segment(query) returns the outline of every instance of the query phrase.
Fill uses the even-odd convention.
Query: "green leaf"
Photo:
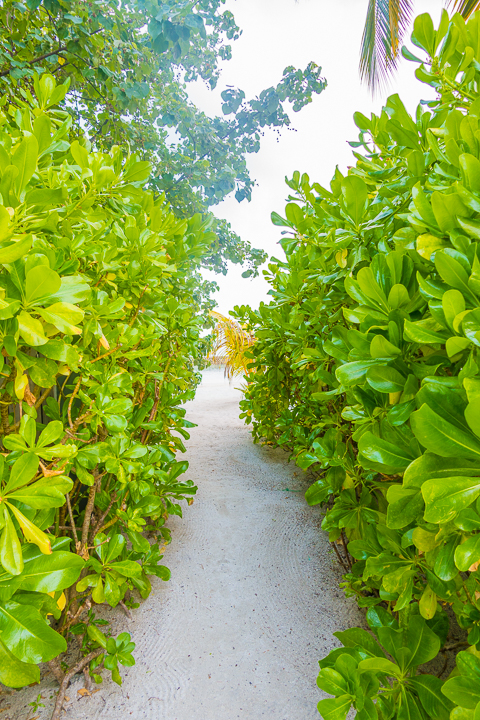
[[[335,373],[338,380],[341,384],[347,387],[363,382],[369,369],[374,366],[379,364],[377,359],[373,359],[371,360],[356,361],[344,364],[337,368]]]
[[[471,678],[475,682],[480,681],[480,661],[479,657],[467,651],[460,651],[456,657],[456,663],[460,674]]]
[[[18,688],[33,684],[40,681],[40,671],[38,666],[34,664],[22,662],[16,658],[0,640],[0,682],[7,687]]]
[[[122,181],[126,183],[139,182],[144,181],[148,179],[150,175],[152,167],[151,163],[148,161],[137,161],[132,164],[122,175]]]
[[[476,534],[468,538],[461,544],[456,547],[455,554],[455,563],[458,569],[463,572],[469,570],[469,568],[480,560],[480,534]]]
[[[29,135],[24,137],[22,141],[17,146],[12,156],[12,165],[19,171],[15,181],[16,192],[19,194],[24,190],[36,169],[38,152],[38,143],[35,135]]]
[[[441,547],[435,560],[434,571],[439,578],[446,582],[450,581],[458,575],[458,571],[455,564],[455,551],[458,544],[458,540],[456,537],[452,537]]]
[[[9,499],[14,499],[30,507],[38,509],[54,507],[60,507],[65,504],[65,494],[71,490],[73,486],[73,481],[67,476],[57,476],[55,477],[45,477],[32,484],[13,491],[8,495]]]
[[[84,314],[83,310],[70,303],[59,302],[51,305],[47,308],[40,309],[39,312],[45,321],[50,323],[62,332],[71,335],[80,334],[81,330],[77,325],[83,320]]]
[[[9,601],[0,607],[0,629],[2,641],[14,656],[23,662],[30,663],[47,662],[66,650],[67,646],[64,638],[52,629],[43,619],[39,612],[31,606],[24,605]]]
[[[443,344],[447,338],[447,334],[443,331],[433,330],[417,322],[412,322],[405,319],[404,330],[405,337],[413,342],[420,344]]]
[[[3,490],[4,495],[6,496],[11,492],[21,486],[29,483],[33,478],[37,472],[39,462],[37,456],[29,451],[21,455],[14,463],[11,469],[9,479]]]
[[[343,695],[333,699],[328,699],[322,700],[317,704],[318,711],[324,720],[346,720],[348,712],[352,703],[351,695]]]
[[[394,444],[384,440],[367,431],[361,437],[359,443],[359,451],[363,457],[376,463],[379,463],[399,470],[406,469],[413,459],[412,455],[408,453],[403,449]]]
[[[419,442],[430,451],[443,457],[462,457],[470,459],[480,459],[480,442],[474,435],[460,429],[445,420],[432,410],[427,404],[423,404],[419,410],[413,413],[410,417],[412,429]]]
[[[406,488],[399,485],[392,485],[387,492],[388,509],[387,507],[387,527],[394,529],[399,529],[405,527],[419,518],[423,514],[424,502],[419,488]]]
[[[0,539],[0,562],[7,572],[13,575],[18,575],[22,572],[24,565],[21,547],[17,534],[10,515],[5,505],[3,505],[3,516],[4,524]],[[0,507],[0,513],[2,510]]]
[[[473,683],[471,677],[459,676],[448,679],[442,686],[442,693],[456,705],[469,709],[475,709],[480,700],[480,685]]]
[[[48,593],[63,590],[73,585],[79,577],[81,571],[84,566],[84,562],[81,557],[73,553],[61,551],[55,551],[50,555],[42,555],[30,562],[26,563],[23,572],[15,578],[15,584],[21,583],[22,590],[32,592]]]
[[[29,234],[9,243],[0,248],[0,264],[10,264],[23,257],[31,248],[33,240],[33,236]]]
[[[336,696],[340,696],[348,693],[348,684],[341,674],[332,668],[325,668],[320,671],[317,680],[317,684],[319,688],[325,692]]]
[[[442,692],[443,681],[432,675],[425,674],[418,675],[408,680],[408,685],[414,689],[417,694],[424,709],[428,715],[436,720],[449,720],[451,710],[453,705]]]
[[[463,509],[468,507],[480,494],[480,478],[461,477],[435,478],[428,480],[422,484],[421,491],[425,500],[426,505],[425,514],[425,521],[433,523],[445,523],[451,520],[455,515]]]
[[[419,603],[419,608],[421,616],[427,620],[431,620],[435,616],[437,608],[437,597],[435,593],[432,589],[429,584],[427,584],[421,597]]]
[[[376,673],[383,673],[390,676],[397,677],[402,677],[402,671],[398,665],[385,658],[369,658],[359,662],[358,667],[360,671],[372,671]]]
[[[28,305],[36,304],[45,299],[56,294],[60,290],[61,284],[61,278],[55,271],[50,269],[47,265],[38,265],[27,272],[25,283],[25,299]]]
[[[97,628],[97,627],[93,625],[89,625],[87,628],[87,632],[90,639],[98,644],[103,648],[106,649],[107,639],[104,633]]]
[[[467,273],[460,263],[456,259],[449,255],[444,251],[438,251],[435,256],[435,265],[438,272],[444,281],[453,288],[460,290],[464,296],[476,302],[475,296],[471,291],[468,285],[468,277]]]
[[[109,563],[109,567],[124,576],[129,577],[137,577],[142,574],[142,570],[141,566],[137,563],[133,561],[129,560],[123,560],[125,561],[111,562]]]
[[[359,177],[355,175],[351,175],[343,179],[341,187],[344,201],[347,212],[357,227],[362,219],[368,204],[368,196],[367,187],[364,181]]]
[[[29,374],[34,383],[43,388],[49,388],[55,385],[58,368],[57,364],[53,361],[45,358],[36,358],[34,363],[30,369],[29,367]],[[44,346],[42,344],[42,352]]]
[[[445,458],[438,455],[427,452],[412,462],[405,472],[403,480],[404,487],[421,487],[425,481],[434,478],[448,478],[452,476],[473,476],[480,473],[477,463],[462,459],[452,458]]]
[[[18,317],[18,321],[20,333],[27,344],[28,344],[34,347],[40,346],[46,343],[47,341],[42,324],[25,311],[21,311]]]
[[[405,386],[406,378],[401,375],[398,371],[391,367],[378,365],[368,369],[366,376],[367,381],[376,391],[384,393],[392,393],[401,392]]]

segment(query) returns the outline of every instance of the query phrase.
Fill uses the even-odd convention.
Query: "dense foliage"
[[[4,450],[0,457],[1,490],[0,497],[0,682],[15,688],[39,680],[39,662],[51,661],[66,649],[70,634],[76,635],[97,681],[101,661],[119,683],[118,664],[132,665],[132,644],[126,634],[107,640],[90,606],[103,603],[131,605],[130,590],[146,597],[151,590],[149,575],[168,580],[169,570],[159,563],[170,532],[164,527],[168,515],[181,513],[180,500],[190,499],[196,490],[191,481],[179,479],[189,464],[175,458],[189,427],[181,403],[192,397],[199,378],[194,366],[202,364],[205,342],[200,336],[212,304],[208,287],[197,271],[212,241],[208,222],[198,215],[189,220],[176,219],[165,200],[142,188],[151,172],[150,164],[115,147],[110,153],[94,152],[88,140],[71,140],[72,116],[57,107],[69,85],[57,85],[51,74],[34,79],[35,93],[0,114],[0,240],[1,436]],[[59,663],[51,665],[59,680],[64,679]],[[142,532],[146,530],[155,539],[152,544]]]
[[[345,570],[343,588],[365,608],[371,633],[358,627],[336,634],[343,644],[320,662],[319,688],[335,697],[319,701],[319,711],[326,720],[343,720],[353,705],[357,719],[476,720],[480,715],[480,229],[480,12],[467,23],[457,14],[450,20],[444,11],[438,31],[427,14],[416,18],[412,42],[427,55],[423,62],[406,49],[403,54],[418,64],[417,78],[437,89],[437,100],[420,104],[413,119],[396,94],[390,97],[379,116],[354,115],[361,134],[354,146],[356,163],[345,177],[337,170],[328,190],[298,173],[287,183],[292,192],[283,218],[274,212],[273,223],[286,229],[281,243],[287,260],[272,260],[267,273],[273,301],[254,312],[245,307],[235,309],[240,322],[248,321],[256,337],[245,398],[242,403],[243,417],[253,424],[253,438],[288,448],[301,468],[311,470],[317,478],[307,492],[308,503],[325,507],[323,525]],[[448,638],[451,611],[466,637],[451,677],[432,674],[432,668],[417,669],[454,645]]]
[[[223,91],[223,117],[209,117],[188,100],[186,83],[199,79],[212,88],[217,85],[221,62],[231,57],[231,41],[237,39],[241,33],[231,12],[223,9],[225,0],[168,0],[26,0],[22,2],[4,0],[0,7],[0,89],[6,101],[15,105],[21,93],[31,89],[35,75],[50,71],[60,81],[71,80],[65,103],[73,114],[78,127],[85,129],[97,150],[109,151],[116,145],[126,146],[152,163],[151,188],[164,193],[178,217],[189,217],[219,203],[225,196],[233,192],[238,200],[250,199],[254,183],[247,170],[246,154],[258,151],[262,132],[265,127],[279,129],[290,125],[287,103],[297,112],[325,87],[320,68],[312,62],[302,71],[288,66],[278,84],[266,89],[248,102],[240,89],[228,88]],[[265,259],[265,254],[234,233],[226,221],[214,219],[215,236],[202,264],[226,272],[226,260],[249,263],[249,272],[254,272]]]

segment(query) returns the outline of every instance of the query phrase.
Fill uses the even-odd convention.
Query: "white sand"
[[[136,666],[122,669],[124,681],[120,688],[107,678],[92,697],[83,697],[76,692],[84,685],[80,675],[69,689],[65,720],[236,720],[321,720],[315,706],[323,695],[316,686],[319,659],[338,643],[331,633],[363,622],[353,600],[346,600],[338,587],[340,572],[332,557],[326,535],[320,529],[319,508],[308,508],[303,495],[308,483],[284,452],[252,444],[248,429],[238,417],[239,392],[223,378],[223,371],[207,370],[195,400],[189,404],[187,417],[198,425],[187,444],[190,469],[186,476],[200,487],[193,506],[185,509],[184,519],[170,518],[173,538],[163,561],[173,570],[168,584],[154,578],[152,593],[128,622],[121,611],[101,608],[103,616],[111,619],[114,632],[128,630],[136,644]],[[28,688],[4,698],[0,706],[0,720],[49,719],[55,682],[47,674],[40,687]],[[46,707],[31,713],[27,705],[41,689]]]

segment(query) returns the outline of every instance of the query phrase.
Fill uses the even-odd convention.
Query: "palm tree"
[[[360,75],[374,93],[396,70],[404,36],[413,14],[414,6],[414,0],[369,0],[366,20],[362,40],[360,63]],[[467,19],[480,7],[480,0],[448,0],[447,5]]]
[[[245,355],[245,351],[252,346],[255,341],[254,335],[241,326],[238,322],[211,309],[210,315],[215,321],[215,325],[213,333],[214,339],[213,347],[208,358],[212,363],[225,366],[225,375],[230,379],[236,376],[241,375],[248,376],[249,371],[247,366],[249,361]]]

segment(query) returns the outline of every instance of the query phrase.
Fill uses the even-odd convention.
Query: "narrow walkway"
[[[223,371],[207,370],[195,401],[189,404],[187,417],[198,425],[188,443],[189,477],[200,487],[193,506],[187,509],[183,518],[170,519],[173,538],[163,561],[172,569],[172,580],[166,584],[154,579],[152,595],[135,611],[132,622],[115,612],[106,612],[117,631],[116,616],[136,643],[136,666],[123,669],[124,682],[120,688],[107,679],[93,697],[83,697],[76,692],[83,686],[81,677],[70,689],[65,720],[236,720],[321,720],[315,705],[322,696],[315,684],[319,660],[336,642],[331,633],[362,621],[354,603],[346,601],[338,588],[339,572],[332,559],[327,539],[320,529],[319,511],[308,507],[303,496],[306,485],[301,473],[281,451],[253,445],[248,430],[238,418],[239,393],[223,377]],[[44,693],[46,708],[34,714],[40,719],[47,718],[50,693]],[[31,717],[17,713],[14,720]]]

